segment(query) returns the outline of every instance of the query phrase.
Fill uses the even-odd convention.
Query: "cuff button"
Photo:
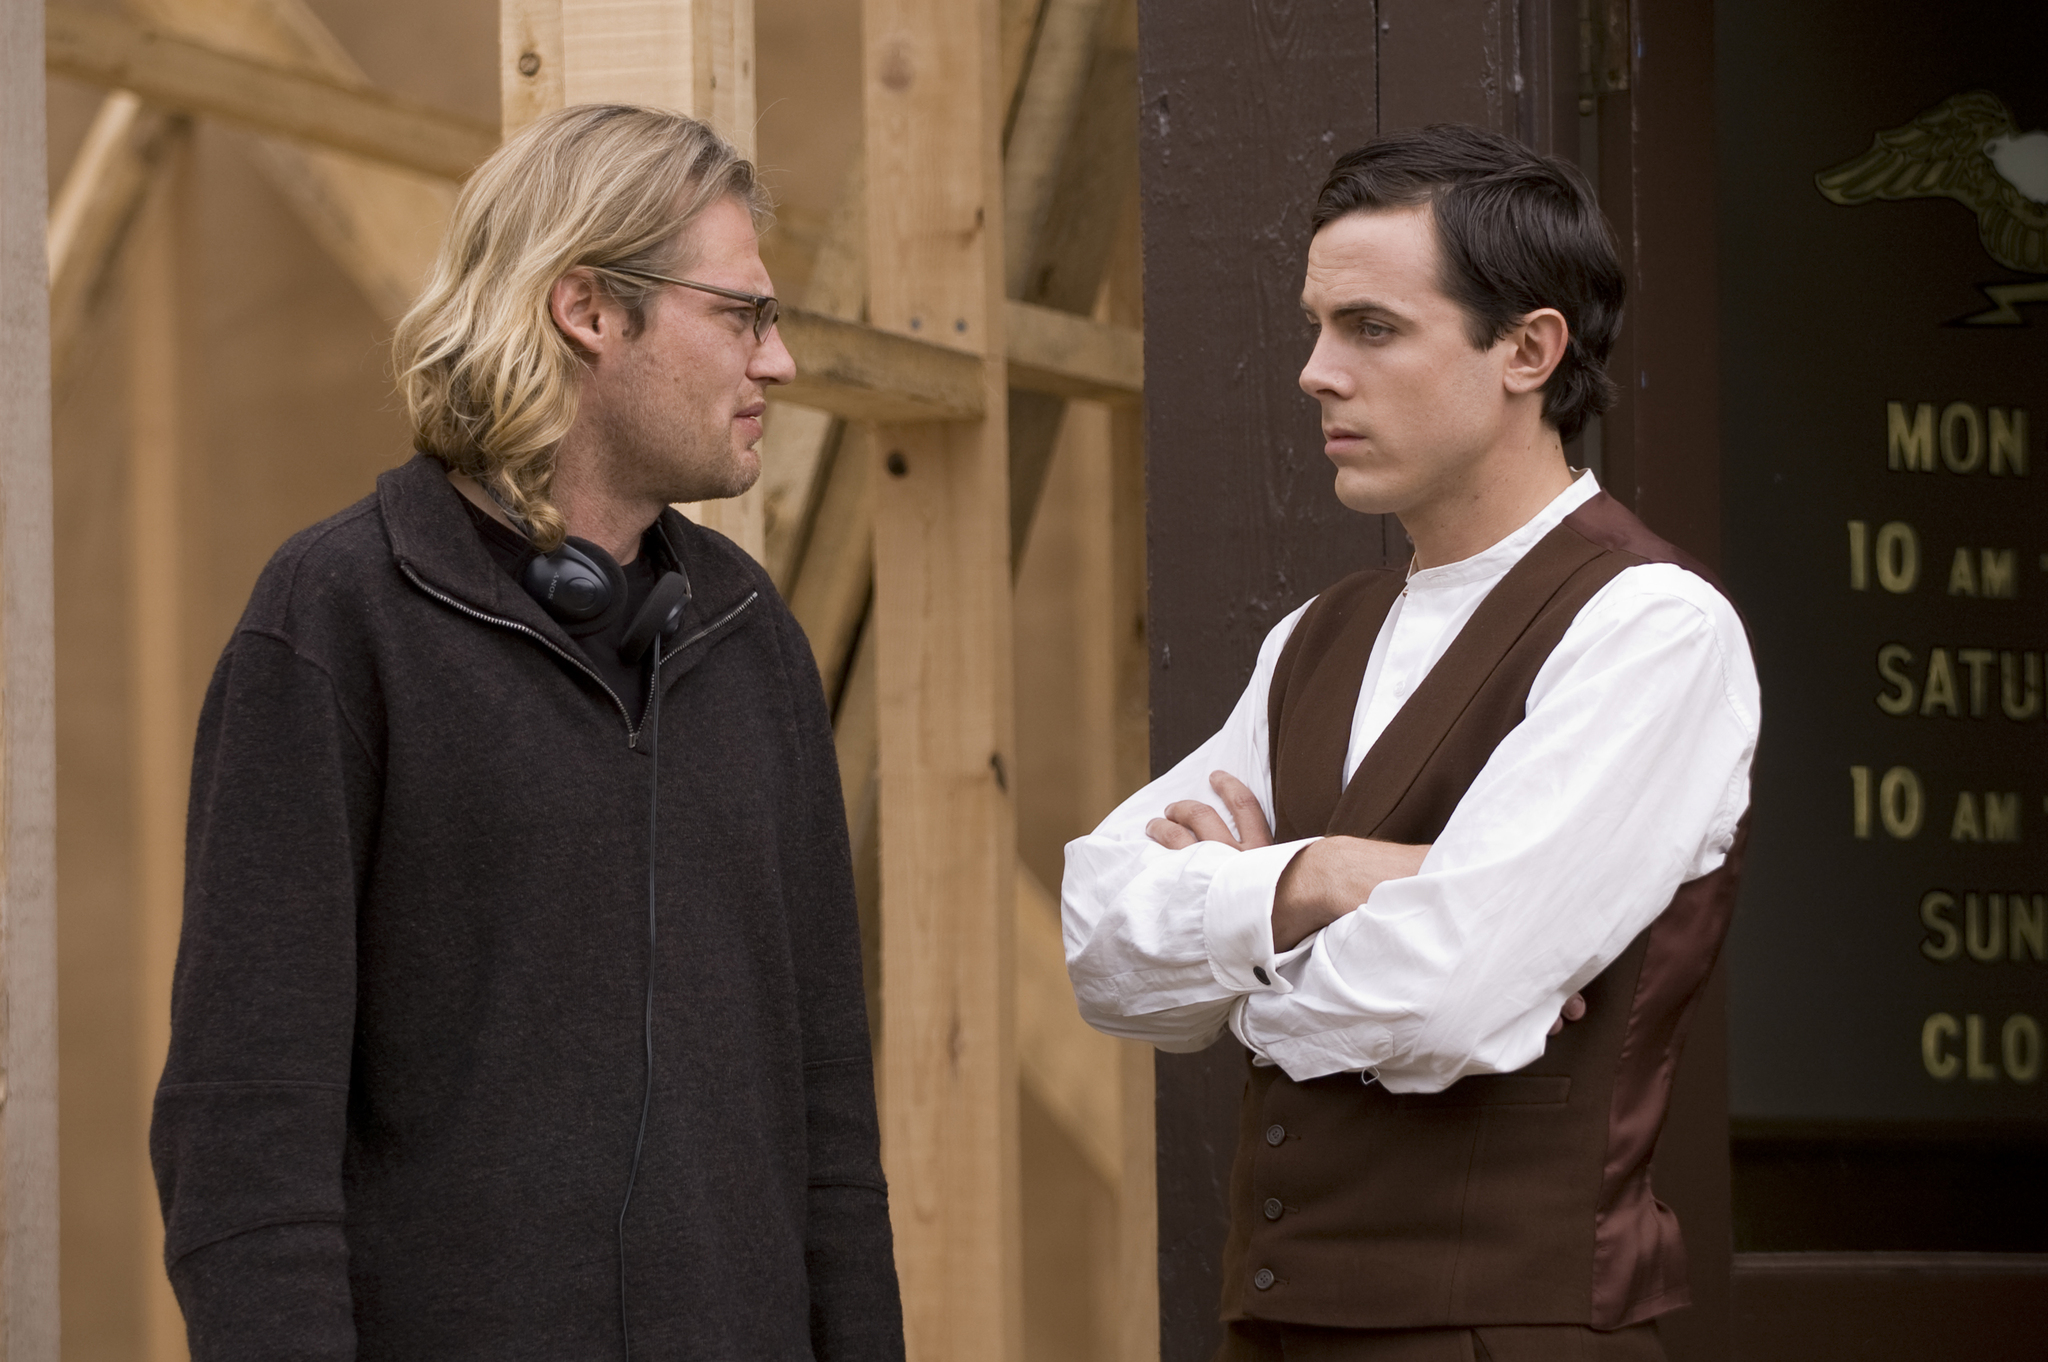
[[[1253,1276],[1253,1285],[1259,1290],[1263,1291],[1271,1288],[1275,1281],[1275,1274],[1269,1269],[1262,1268]]]

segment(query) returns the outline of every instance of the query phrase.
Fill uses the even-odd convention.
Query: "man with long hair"
[[[1605,222],[1578,172],[1491,132],[1445,125],[1384,137],[1338,160],[1317,198],[1301,302],[1315,341],[1299,384],[1318,403],[1338,499],[1353,512],[1396,515],[1414,546],[1410,563],[1341,580],[1272,629],[1239,705],[1216,735],[1069,848],[1063,898],[1070,969],[1084,1015],[1103,1030],[1173,1050],[1202,1049],[1229,1027],[1250,1052],[1224,1259],[1224,1362],[1655,1362],[1655,1317],[1686,1302],[1683,1241],[1648,1177],[1688,1011],[1712,964],[1730,916],[1760,704],[1742,624],[1708,574],[1566,463],[1565,445],[1614,398],[1603,366],[1620,324],[1624,284]]]
[[[198,733],[172,1039],[151,1133],[170,1267],[196,1362],[224,1359],[901,1359],[903,1342],[876,1122],[850,863],[829,721],[808,645],[761,568],[727,540],[678,516],[671,503],[735,496],[756,481],[765,389],[794,377],[756,237],[767,207],[752,166],[700,122],[656,109],[585,105],[539,120],[509,141],[468,180],[425,292],[397,329],[394,356],[418,451],[360,503],[292,538],[267,566],[211,681]]]

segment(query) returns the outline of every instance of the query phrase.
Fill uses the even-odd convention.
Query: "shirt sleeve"
[[[1523,720],[1493,753],[1414,876],[1382,883],[1361,906],[1310,939],[1309,949],[1284,966],[1291,989],[1247,996],[1234,1024],[1252,1051],[1301,1081],[1340,1071],[1373,1071],[1391,1091],[1437,1092],[1467,1074],[1512,1071],[1537,1060],[1564,1000],[1600,973],[1667,906],[1679,885],[1719,866],[1745,807],[1759,716],[1757,684],[1744,632],[1731,606],[1701,579],[1670,565],[1648,565],[1625,571],[1587,605],[1537,675]]]
[[[1196,799],[1222,809],[1208,782],[1219,769],[1237,777],[1254,792],[1270,827],[1272,810],[1266,702],[1275,666],[1304,605],[1277,624],[1263,643],[1252,677],[1222,728],[1176,766],[1122,803],[1093,833],[1067,844],[1061,913],[1069,972],[1083,1017],[1100,1031],[1175,1051],[1202,1049],[1222,1034],[1230,1009],[1246,994],[1289,990],[1271,939],[1273,888],[1301,842],[1242,852],[1217,842],[1171,851],[1146,837],[1145,827],[1173,802]]]
[[[246,630],[233,640],[213,679],[199,724],[189,821],[185,910],[174,980],[170,1050],[154,1106],[150,1148],[165,1224],[165,1258],[196,1362],[292,1357],[347,1362],[357,1354],[344,1220],[343,1159],[355,1016],[356,913],[379,812],[378,760],[340,709],[328,674],[280,637]]]

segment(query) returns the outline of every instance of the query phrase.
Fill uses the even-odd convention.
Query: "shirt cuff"
[[[1205,945],[1215,980],[1236,993],[1291,993],[1293,985],[1280,975],[1272,935],[1272,914],[1277,883],[1294,856],[1317,838],[1247,850],[1227,859],[1215,872],[1205,894],[1203,921]]]

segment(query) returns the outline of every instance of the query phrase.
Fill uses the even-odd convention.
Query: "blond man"
[[[596,105],[561,111],[510,140],[466,186],[431,279],[394,341],[417,450],[363,501],[287,542],[265,571],[211,684],[199,727],[173,1037],[150,1138],[167,1228],[167,1259],[196,1359],[895,1359],[903,1355],[845,829],[827,712],[806,642],[762,570],[730,542],[677,516],[671,503],[734,496],[756,481],[765,389],[794,377],[755,237],[767,207],[751,166],[701,123],[663,111]]]

